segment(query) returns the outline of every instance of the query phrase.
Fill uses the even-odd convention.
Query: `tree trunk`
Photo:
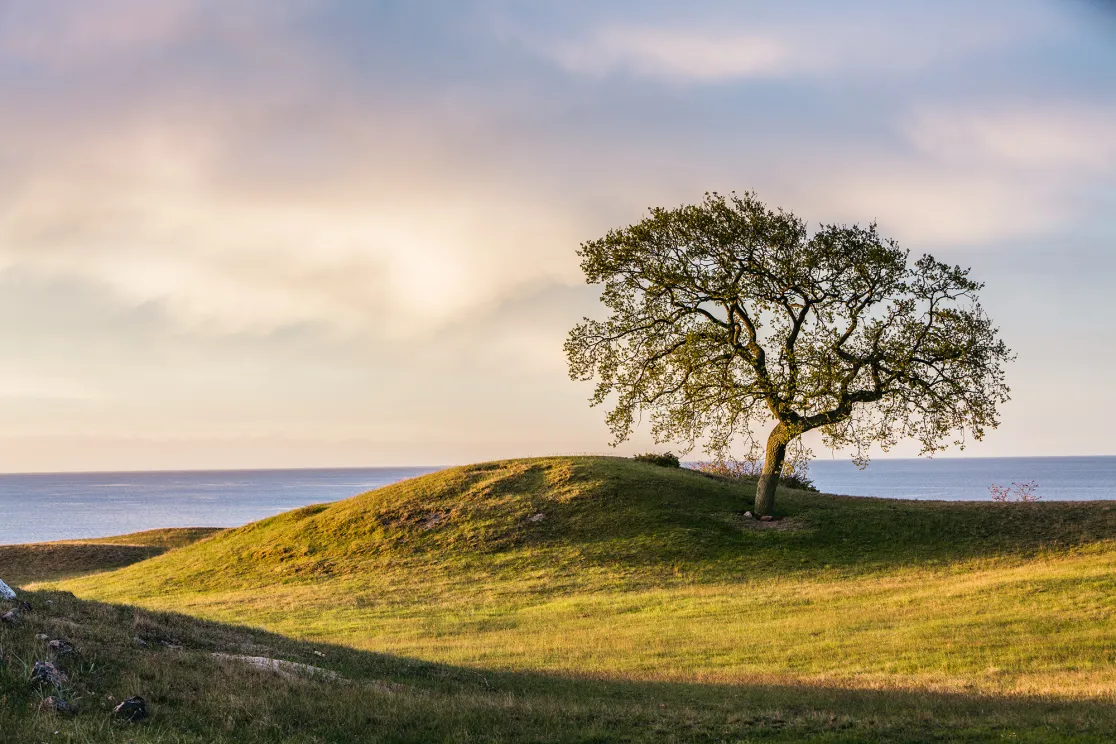
[[[758,517],[772,514],[774,508],[775,494],[786,455],[786,449],[790,439],[786,427],[780,423],[772,431],[769,437],[766,449],[762,472],[757,485],[754,509],[754,516]]]

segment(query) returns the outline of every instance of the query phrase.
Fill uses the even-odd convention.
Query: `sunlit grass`
[[[618,679],[731,683],[766,682],[1110,699],[1116,690],[1113,618],[1116,602],[1115,510],[1108,504],[1014,505],[919,503],[780,492],[781,525],[765,529],[734,515],[748,504],[750,486],[608,458],[554,458],[461,468],[403,483],[327,507],[312,507],[234,531],[130,568],[61,584],[82,596],[252,625],[295,637],[470,667]]]

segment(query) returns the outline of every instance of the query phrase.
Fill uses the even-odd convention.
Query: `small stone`
[[[45,634],[40,633],[35,636],[36,640],[43,641],[47,641],[49,638],[49,636]]]
[[[770,515],[764,515],[760,517],[759,516],[760,521],[767,522],[774,521],[774,517]]]
[[[17,625],[22,615],[19,608],[13,608],[1,616],[0,617],[0,621],[10,625]]]
[[[8,585],[4,581],[0,580],[0,599],[9,601],[14,600],[17,598],[15,591]]]
[[[139,696],[134,696],[122,702],[114,708],[113,712],[116,717],[133,722],[143,720],[149,716],[145,700]]]
[[[73,654],[74,650],[73,647],[67,641],[60,639],[49,640],[48,645],[49,649],[59,655]]]
[[[746,511],[742,514],[744,518],[753,518],[753,515],[751,511]]]
[[[78,711],[76,706],[59,697],[53,696],[49,696],[40,703],[40,710],[46,712],[50,712],[68,715],[75,715]]]
[[[541,513],[536,513],[528,518],[528,521],[537,523],[545,519],[545,514]]]
[[[32,682],[39,682],[48,684],[56,688],[62,687],[68,680],[67,676],[51,662],[39,661],[34,664],[30,678]]]

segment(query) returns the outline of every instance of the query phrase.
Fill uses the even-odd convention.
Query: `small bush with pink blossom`
[[[1040,500],[1041,496],[1035,493],[1039,485],[1035,481],[1017,482],[1013,481],[1010,486],[1006,486],[994,484],[988,487],[993,501],[1001,503],[1032,503]]]

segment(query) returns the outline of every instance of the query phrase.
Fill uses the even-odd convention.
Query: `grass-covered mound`
[[[186,545],[219,532],[217,528],[169,528],[153,530],[106,538],[58,541],[23,545],[0,545],[0,579],[19,584],[34,581],[57,580],[122,567],[159,555],[168,550]]]
[[[435,473],[330,505],[310,507],[236,529],[117,571],[62,583],[80,596],[252,625],[285,635],[483,670],[545,672],[585,678],[716,684],[785,691],[787,703],[811,698],[806,690],[894,690],[921,701],[931,692],[988,700],[1034,695],[1082,701],[1089,713],[1080,726],[1112,726],[1116,680],[1114,614],[1116,610],[1116,503],[1057,503],[1026,505],[918,502],[836,497],[785,490],[777,496],[781,520],[766,525],[741,518],[752,497],[750,485],[614,458],[551,458],[483,464]]]
[[[1015,559],[1058,554],[1106,541],[1116,533],[1116,503],[1053,503],[1026,505],[956,502],[925,502],[828,496],[783,489],[778,496],[779,521],[768,526],[740,516],[750,506],[754,484],[705,476],[685,469],[660,468],[619,458],[562,457],[489,463],[451,469],[398,483],[340,502],[306,507],[235,529],[143,565],[73,585],[130,598],[251,588],[293,587],[341,582],[406,593],[476,592],[475,579],[514,583],[517,594],[533,576],[542,596],[563,589],[640,588],[803,577],[871,575],[877,571],[992,558]]]

